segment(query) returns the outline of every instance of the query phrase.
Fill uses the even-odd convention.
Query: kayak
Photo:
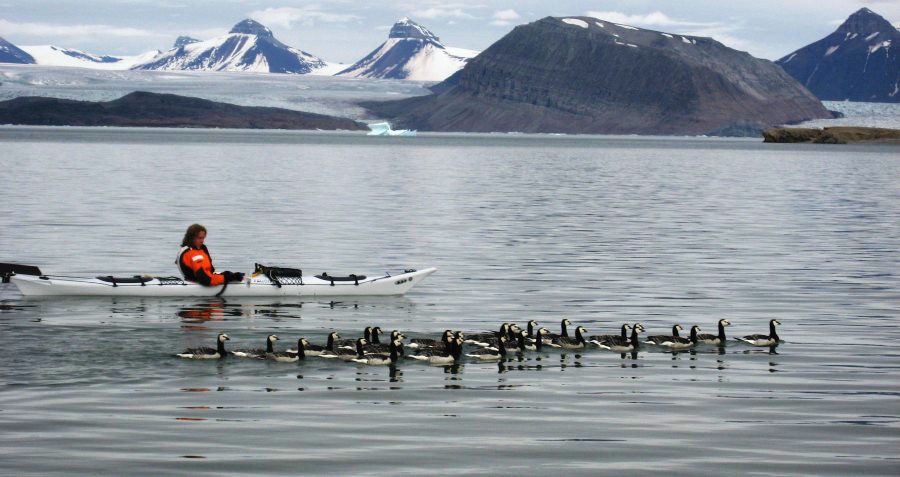
[[[127,277],[100,276],[96,277],[81,277],[42,275],[12,274],[8,279],[26,296],[128,296],[151,297],[197,297],[212,296],[235,297],[309,297],[332,296],[394,296],[403,295],[414,286],[436,271],[436,267],[420,270],[407,270],[394,275],[388,273],[380,276],[370,277],[353,275],[342,277],[336,277],[325,274],[312,276],[278,277],[271,278],[265,274],[255,273],[238,282],[232,282],[224,286],[208,287],[176,277],[137,276]]]

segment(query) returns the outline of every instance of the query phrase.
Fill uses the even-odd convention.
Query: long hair
[[[196,236],[202,232],[207,232],[206,228],[200,224],[191,224],[187,229],[181,244],[182,247],[187,246],[191,246],[193,240]]]

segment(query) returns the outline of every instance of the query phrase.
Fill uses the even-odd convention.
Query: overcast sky
[[[0,0],[0,36],[18,45],[55,44],[96,53],[126,55],[156,49],[167,50],[178,35],[187,34],[200,39],[208,39],[225,33],[241,19],[251,17],[270,27],[281,41],[331,61],[353,62],[375,48],[386,36],[391,24],[402,16],[408,16],[429,28],[449,46],[482,50],[500,38],[514,26],[548,16],[590,15],[621,23],[678,33],[710,36],[730,46],[763,58],[776,59],[828,34],[851,13],[865,5],[900,26],[900,0],[620,0],[608,1],[554,0],[461,0],[323,0],[318,2],[265,0]]]

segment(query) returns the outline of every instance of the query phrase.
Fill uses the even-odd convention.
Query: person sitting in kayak
[[[216,286],[235,281],[243,281],[244,273],[235,273],[227,271],[220,274],[216,273],[208,250],[204,243],[207,232],[206,228],[198,223],[189,226],[184,236],[180,253],[177,262],[185,279],[199,283],[206,286]]]

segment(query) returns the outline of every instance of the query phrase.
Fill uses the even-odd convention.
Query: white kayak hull
[[[311,276],[278,285],[263,275],[247,277],[241,282],[231,282],[220,296],[227,297],[311,297],[334,296],[396,296],[403,295],[414,286],[436,271],[435,267],[393,275],[386,275],[354,281],[328,281]],[[154,278],[142,283],[113,283],[95,278],[85,277],[14,275],[10,279],[24,296],[133,296],[156,297],[204,297],[215,296],[222,291],[222,286],[208,287],[196,283]]]

